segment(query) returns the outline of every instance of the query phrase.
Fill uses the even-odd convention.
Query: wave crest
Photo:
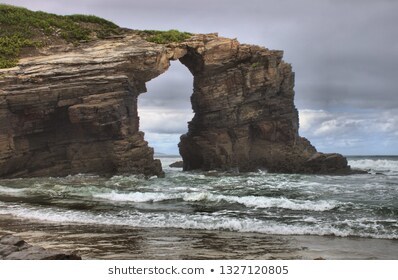
[[[157,202],[171,200],[182,200],[186,202],[199,202],[216,203],[225,202],[233,204],[233,203],[237,203],[249,208],[280,208],[301,211],[325,211],[332,210],[340,205],[335,201],[326,201],[324,200],[316,201],[289,199],[285,197],[272,197],[250,196],[244,196],[240,197],[236,196],[216,195],[209,192],[177,193],[134,192],[132,193],[120,193],[113,191],[110,193],[95,194],[93,197],[110,201],[143,203],[146,202]]]

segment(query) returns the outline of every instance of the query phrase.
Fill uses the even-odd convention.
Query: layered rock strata
[[[294,74],[290,64],[285,63],[282,59],[283,52],[270,50],[258,46],[242,44],[235,40],[205,36],[195,47],[188,46],[187,54],[180,59],[190,70],[194,77],[194,91],[191,97],[192,105],[195,115],[189,126],[188,134],[182,136],[179,144],[180,152],[183,158],[185,170],[198,169],[208,170],[217,169],[247,171],[254,171],[261,167],[273,172],[300,173],[346,173],[350,171],[345,158],[338,154],[326,154],[318,153],[308,140],[299,136],[298,132],[299,126],[298,113],[294,103]]]
[[[22,60],[18,68],[3,72],[0,84],[0,176],[7,177],[42,176],[62,176],[79,173],[113,174],[128,173],[142,173],[146,175],[163,175],[160,162],[153,159],[153,149],[148,146],[143,133],[139,131],[139,119],[137,111],[137,96],[145,90],[145,82],[159,75],[166,70],[169,64],[164,47],[148,43],[140,38],[128,37],[121,40],[111,40],[98,42],[91,45],[70,50],[61,50],[41,56]]]
[[[137,97],[146,90],[145,83],[167,70],[171,60],[180,60],[192,72],[194,79],[194,91],[191,97],[192,105],[195,115],[188,128],[188,133],[182,136],[179,146],[185,170],[201,169],[208,170],[214,169],[248,171],[264,168],[274,172],[345,173],[349,171],[346,159],[338,154],[319,154],[308,141],[298,135],[298,114],[294,104],[294,75],[290,65],[282,61],[282,52],[251,45],[240,44],[236,39],[219,38],[216,34],[196,35],[184,42],[165,45],[150,43],[133,34],[124,37],[94,42],[80,47],[63,47],[46,50],[39,56],[22,59],[17,68],[0,70],[0,177],[57,176],[80,173],[91,173],[107,175],[128,173],[163,176],[160,161],[153,159],[153,150],[144,139],[144,134],[139,131],[139,117],[137,111]]]

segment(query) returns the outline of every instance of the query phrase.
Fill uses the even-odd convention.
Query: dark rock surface
[[[184,42],[162,45],[148,42],[133,34],[123,37],[94,42],[78,47],[63,47],[48,49],[39,56],[22,59],[16,68],[0,70],[0,177],[62,176],[79,173],[92,173],[104,175],[141,173],[147,175],[163,176],[160,161],[153,158],[153,150],[144,139],[144,133],[139,131],[139,118],[137,110],[137,96],[146,91],[145,83],[167,70],[171,60],[180,60],[194,75],[194,89],[191,99],[195,116],[189,124],[188,133],[182,136],[179,147],[184,163],[184,170],[230,170],[248,171],[265,168],[272,172],[336,173],[341,174],[350,172],[346,159],[338,154],[319,154],[309,141],[298,135],[299,121],[294,102],[294,75],[290,65],[282,61],[282,51],[274,51],[258,46],[241,44],[235,39],[220,38],[217,34],[197,35]]]
[[[10,235],[6,235],[0,238],[0,259],[7,260],[81,260],[81,257],[73,253],[67,253],[51,250],[47,250],[43,248],[38,246],[34,246],[30,245],[20,238],[16,236]]]
[[[178,168],[183,168],[183,165],[184,167],[183,161],[178,161],[176,162],[175,162],[169,165],[169,167]]]
[[[235,40],[217,37],[204,36],[201,42],[194,48],[189,48],[188,53],[180,59],[190,70],[194,76],[194,91],[191,97],[192,107],[195,113],[193,120],[189,123],[189,132],[182,136],[179,144],[180,152],[184,162],[184,170],[200,169],[205,170],[219,169],[224,170],[254,171],[260,168],[265,168],[271,172],[298,173],[323,173],[342,174],[349,173],[350,169],[345,158],[338,154],[319,154],[308,140],[299,136],[298,131],[299,127],[298,112],[294,104],[294,74],[290,65],[282,60],[283,51],[274,51],[258,46],[242,44]]]
[[[106,40],[54,53],[50,51],[45,55],[20,60],[19,67],[0,71],[0,177],[63,176],[79,173],[92,173],[104,175],[127,173],[141,173],[147,175],[163,176],[160,161],[153,158],[153,150],[144,139],[144,134],[139,131],[139,119],[137,111],[137,96],[145,90],[145,82],[157,76],[168,68],[169,62],[165,48],[133,36],[119,39]]]

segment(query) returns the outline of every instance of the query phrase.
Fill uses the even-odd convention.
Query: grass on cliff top
[[[37,48],[52,44],[55,42],[65,42],[77,44],[83,41],[90,41],[96,39],[102,39],[112,35],[119,34],[121,29],[115,24],[102,18],[90,15],[76,15],[62,16],[39,11],[35,12],[27,9],[4,4],[0,4],[0,68],[6,68],[15,66],[22,52],[30,48]]]
[[[152,42],[159,44],[166,44],[176,42],[181,42],[186,40],[192,36],[192,34],[187,32],[183,32],[173,29],[171,30],[165,31],[151,30],[147,30],[139,31],[139,34],[144,37],[147,41]]]
[[[69,43],[78,44],[98,39],[103,39],[113,35],[119,35],[125,32],[122,28],[111,22],[93,15],[72,15],[64,16],[37,11],[31,11],[27,9],[10,5],[0,4],[0,69],[12,67],[16,66],[20,57],[29,55],[39,48],[56,44]],[[175,30],[164,31],[148,30],[136,31],[134,32],[148,41],[160,44],[165,44],[173,42],[180,42],[185,40],[192,36],[192,34]]]

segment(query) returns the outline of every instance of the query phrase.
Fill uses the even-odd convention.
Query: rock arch
[[[184,161],[184,170],[200,169],[204,170],[219,169],[226,170],[253,171],[263,167],[272,172],[305,173],[344,173],[349,171],[346,159],[338,154],[326,154],[318,153],[308,140],[299,136],[298,131],[299,127],[298,112],[294,104],[294,75],[290,64],[285,63],[282,59],[283,52],[270,50],[258,46],[241,44],[235,39],[220,38],[215,34],[197,36],[187,45],[185,51],[178,51],[180,61],[190,70],[194,77],[194,91],[191,97],[192,105],[195,115],[189,126],[189,132],[182,136],[179,145],[180,153]]]
[[[187,134],[183,135],[179,144],[185,170],[199,169],[206,170],[214,169],[247,171],[263,168],[276,172],[341,173],[349,172],[346,159],[338,154],[321,154],[305,139],[298,135],[298,114],[294,104],[294,75],[290,65],[282,61],[282,51],[272,51],[258,46],[241,44],[235,39],[221,38],[214,34],[194,36],[185,42],[164,46],[146,42],[137,35],[129,35],[122,39],[105,40],[71,50],[53,50],[45,56],[34,57],[22,60],[19,67],[0,71],[0,177],[43,176],[61,176],[77,173],[115,174],[124,173],[139,173],[162,176],[160,161],[153,159],[153,151],[144,139],[144,134],[139,131],[139,117],[137,111],[137,96],[146,91],[145,83],[166,71],[171,60],[179,60],[192,72],[194,79],[194,91],[190,99],[195,115],[189,125]]]

